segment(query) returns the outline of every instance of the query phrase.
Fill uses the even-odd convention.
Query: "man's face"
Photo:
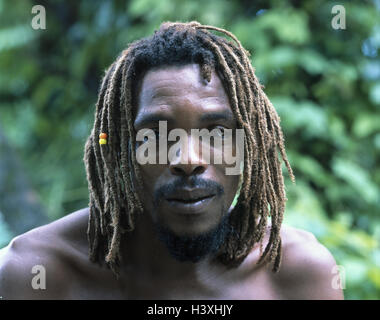
[[[141,81],[138,91],[137,108],[135,112],[134,128],[136,132],[142,129],[152,129],[158,132],[159,121],[167,121],[167,131],[180,128],[187,133],[187,150],[180,148],[176,155],[177,159],[164,164],[148,164],[140,165],[144,189],[139,191],[145,210],[151,217],[155,225],[175,236],[202,239],[208,241],[207,235],[220,233],[222,225],[226,225],[228,210],[231,205],[238,188],[239,175],[226,175],[227,164],[214,164],[211,157],[211,163],[203,159],[201,145],[195,146],[196,141],[191,138],[191,129],[221,129],[236,129],[237,123],[231,109],[228,97],[217,74],[213,72],[210,84],[201,78],[199,64],[190,64],[182,66],[168,66],[148,71]],[[167,149],[176,141],[167,143]]]

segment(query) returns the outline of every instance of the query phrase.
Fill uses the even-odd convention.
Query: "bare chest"
[[[66,292],[66,298],[71,299],[112,299],[135,300],[196,300],[265,300],[282,299],[280,293],[273,284],[270,277],[266,271],[261,271],[249,276],[238,276],[229,274],[212,277],[205,279],[200,283],[179,278],[170,280],[158,277],[144,277],[137,274],[122,278],[118,280],[106,277],[99,277],[90,281],[79,281]]]

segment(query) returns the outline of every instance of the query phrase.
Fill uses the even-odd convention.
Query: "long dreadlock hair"
[[[273,271],[278,272],[281,261],[281,242],[280,231],[286,200],[284,184],[278,150],[291,178],[294,183],[294,176],[285,152],[284,140],[279,117],[263,90],[249,60],[250,54],[243,47],[235,36],[226,30],[192,21],[188,23],[166,22],[151,36],[131,43],[108,69],[103,79],[96,105],[95,120],[93,128],[85,146],[84,160],[89,188],[89,207],[90,211],[88,227],[89,255],[91,261],[105,262],[117,276],[121,257],[120,246],[122,234],[134,230],[137,215],[143,212],[143,205],[138,196],[134,183],[143,185],[135,152],[136,139],[133,124],[133,110],[135,102],[136,86],[143,73],[152,68],[161,66],[192,63],[199,63],[202,77],[210,83],[212,70],[217,70],[229,98],[231,107],[240,128],[245,130],[243,178],[237,204],[230,214],[230,222],[233,232],[229,234],[219,251],[217,259],[228,266],[237,266],[242,262],[256,243],[260,243],[261,256],[258,263],[273,263]],[[263,239],[268,226],[268,216],[271,220],[269,241],[263,251]],[[108,133],[108,144],[99,146],[98,138],[100,133]],[[209,30],[220,32],[233,40],[218,36]]]

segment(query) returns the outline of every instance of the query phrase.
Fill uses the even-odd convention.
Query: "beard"
[[[153,222],[159,240],[163,242],[172,257],[182,262],[189,261],[195,263],[210,255],[216,254],[231,230],[229,215],[224,204],[221,207],[222,218],[218,225],[207,231],[196,235],[179,235],[175,233],[162,222],[158,219]],[[160,201],[167,198],[169,195],[174,193],[177,188],[182,188],[190,186],[192,188],[206,188],[218,197],[223,197],[224,193],[223,186],[213,181],[207,180],[195,176],[189,179],[178,179],[168,184],[163,185],[154,192],[154,207],[158,208]],[[156,212],[153,216],[157,216]]]
[[[179,236],[165,226],[157,222],[155,224],[156,230],[159,240],[163,242],[167,248],[171,256],[177,260],[183,262],[191,262],[196,263],[208,256],[216,254],[228,235],[231,231],[231,227],[228,214],[224,212],[223,217],[219,224],[210,230],[201,234],[193,235]]]

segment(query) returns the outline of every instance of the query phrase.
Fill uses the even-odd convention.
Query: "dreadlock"
[[[236,37],[226,30],[192,21],[188,23],[166,22],[151,36],[131,43],[107,70],[102,82],[96,106],[94,126],[86,142],[84,160],[89,188],[89,203],[90,213],[87,233],[89,244],[89,254],[91,261],[104,261],[117,276],[121,257],[119,248],[122,234],[134,229],[137,215],[143,211],[143,206],[136,192],[136,184],[143,185],[135,152],[136,139],[133,124],[133,108],[136,98],[136,85],[144,72],[154,67],[192,63],[198,63],[203,78],[210,82],[212,70],[216,70],[227,92],[231,106],[239,127],[243,129],[245,134],[243,179],[237,203],[230,215],[230,223],[233,231],[227,237],[216,258],[227,266],[237,266],[242,262],[256,243],[260,243],[260,258],[258,263],[273,263],[273,271],[278,272],[281,261],[281,242],[280,231],[286,199],[283,177],[278,152],[285,164],[291,179],[294,183],[294,176],[285,152],[283,135],[280,125],[280,119],[258,80],[251,65],[249,52],[244,49]],[[108,133],[108,144],[100,146],[97,138],[102,131]],[[263,251],[263,239],[268,226],[268,216],[271,220],[269,241]],[[233,42],[208,30],[220,32],[234,40]]]

